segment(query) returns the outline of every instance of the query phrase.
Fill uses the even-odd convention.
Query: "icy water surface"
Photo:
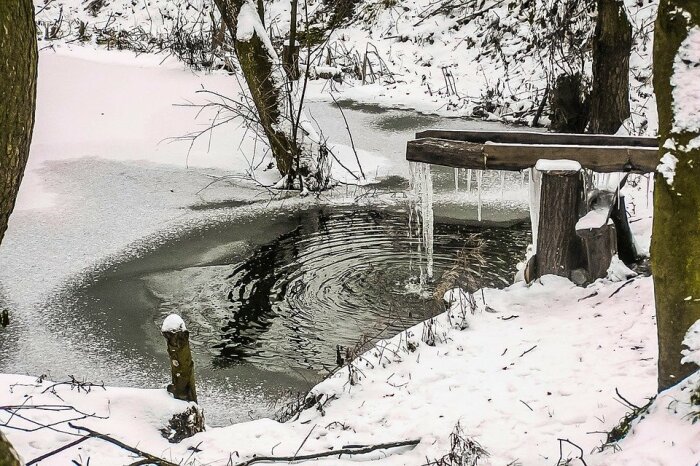
[[[435,288],[440,286],[443,273],[453,267],[459,251],[468,259],[469,269],[460,269],[459,280],[472,273],[484,286],[506,286],[530,238],[527,224],[488,226],[461,223],[435,223],[435,280],[424,289],[420,288],[420,258],[416,227],[409,229],[409,213],[400,209],[325,207],[267,214],[234,223],[226,223],[190,233],[139,258],[113,266],[86,285],[57,300],[65,316],[82,321],[82,334],[115,342],[111,347],[98,342],[94,351],[117,352],[138,363],[138,367],[167,381],[167,365],[163,361],[164,344],[158,330],[163,318],[173,311],[181,314],[189,325],[202,392],[217,398],[212,420],[224,422],[223,411],[230,417],[231,405],[242,407],[254,417],[271,413],[269,402],[288,393],[307,390],[335,367],[337,346],[353,346],[360,340],[386,338],[443,310],[441,300],[435,298]],[[479,245],[488,267],[481,264],[472,250]],[[134,370],[119,377],[135,377]],[[248,399],[240,395],[255,394]]]
[[[502,178],[496,173],[485,175],[483,216],[488,222],[477,224],[475,174],[458,173],[460,188],[456,190],[453,170],[434,168],[435,208],[434,281],[422,289],[417,225],[410,224],[406,197],[408,169],[404,153],[406,140],[418,129],[431,127],[496,128],[498,124],[441,119],[398,110],[382,111],[353,105],[345,111],[359,149],[378,151],[391,162],[380,181],[369,189],[377,192],[363,199],[363,207],[315,206],[302,209],[283,204],[283,210],[272,210],[257,199],[238,197],[233,187],[230,199],[175,206],[181,211],[182,225],[167,240],[139,241],[139,256],[118,255],[105,263],[86,263],[88,273],[67,277],[41,295],[16,289],[3,299],[9,304],[20,301],[23,319],[16,319],[0,341],[0,371],[38,375],[44,372],[61,381],[68,374],[113,385],[140,387],[161,387],[169,378],[169,368],[159,324],[168,313],[177,312],[185,318],[191,331],[200,398],[210,424],[217,425],[270,415],[276,410],[271,403],[292,393],[306,391],[335,367],[336,347],[354,346],[359,340],[385,338],[443,309],[434,288],[442,286],[441,276],[455,265],[456,254],[466,248],[467,262],[484,287],[508,285],[529,239],[528,227],[514,221],[527,217],[526,204],[519,194],[499,192]],[[43,222],[53,221],[46,249],[36,252],[33,245],[26,246],[33,257],[73,255],[80,260],[82,250],[62,251],[61,235],[80,235],[80,225],[109,215],[109,204],[119,193],[105,197],[85,190],[81,172],[47,172],[55,184],[94,202],[84,202],[79,212],[57,213]],[[91,178],[108,180],[108,184],[142,187],[139,176],[158,177],[159,183],[186,184],[191,174],[137,167],[91,163]],[[345,125],[337,111],[327,104],[314,104],[311,109],[331,124],[326,135],[343,143]],[[17,261],[20,275],[42,277],[40,262]],[[121,220],[136,223],[159,205],[138,204],[133,216]],[[482,242],[485,265],[480,267],[469,249]],[[519,173],[508,176],[506,190],[520,186]],[[37,220],[25,213],[30,233]],[[66,215],[74,231],[62,224]],[[37,229],[47,228],[40,220]]]

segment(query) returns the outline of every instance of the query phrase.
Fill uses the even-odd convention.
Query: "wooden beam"
[[[618,172],[629,171],[637,173],[646,173],[655,171],[659,158],[658,147],[557,145],[543,144],[479,143],[432,138],[423,138],[407,142],[406,160],[413,161],[459,168],[508,170],[515,171],[533,167],[538,159],[566,159],[578,161],[583,168],[591,169],[597,172]]]
[[[474,130],[470,131],[442,130],[424,130],[416,134],[416,139],[427,138],[434,138],[458,141],[466,141],[474,143],[484,143],[488,142],[510,144],[533,144],[556,145],[616,146],[643,147],[658,148],[658,140],[654,137],[620,136],[600,134],[580,134],[512,131],[494,131]]]

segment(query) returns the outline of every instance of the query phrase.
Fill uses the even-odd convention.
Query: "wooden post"
[[[186,328],[184,321],[177,314],[170,314],[163,322],[161,331],[167,342],[168,353],[170,360],[172,382],[167,389],[176,399],[197,403],[197,398],[195,384],[194,367],[189,342],[189,332]]]
[[[578,208],[582,187],[581,180],[579,174],[581,167],[578,162],[563,160],[553,161],[541,160],[536,163],[536,169],[542,173],[538,230],[536,250],[536,278],[548,274],[553,274],[569,278],[572,271],[580,266],[582,259],[580,239],[576,235],[575,226],[578,219]]]
[[[616,229],[612,221],[607,219],[608,209],[597,211],[592,211],[581,219],[577,225],[576,233],[582,240],[586,258],[586,269],[588,276],[588,281],[592,281],[607,276],[607,271],[611,263],[612,258],[617,252],[617,240]],[[600,220],[595,220],[596,216]]]

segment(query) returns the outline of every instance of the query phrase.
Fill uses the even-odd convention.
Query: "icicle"
[[[480,223],[482,220],[482,183],[483,171],[478,169],[477,174],[477,181],[478,197],[477,218]]]
[[[525,174],[525,170],[521,170],[521,175],[520,186],[521,190],[524,186]]]
[[[648,174],[644,177],[646,177],[646,206],[648,209],[649,205],[649,200],[651,188],[651,176],[652,175]]]
[[[472,176],[472,169],[467,169],[467,192],[470,192],[471,190]]]
[[[505,186],[505,171],[501,171],[500,173],[501,189],[501,196],[502,200],[504,198]]]
[[[416,222],[420,221],[422,229],[421,241],[419,245],[419,253],[425,251],[426,264],[425,273],[421,266],[421,286],[425,285],[427,281],[433,279],[433,190],[431,172],[429,164],[417,163],[411,162],[410,166],[411,180],[410,185],[415,200]]]
[[[540,201],[541,173],[534,168],[531,168],[529,172],[529,202],[532,236],[533,252],[536,252],[538,229]]]
[[[458,192],[459,188],[459,168],[454,168],[454,176],[455,188],[455,192]]]

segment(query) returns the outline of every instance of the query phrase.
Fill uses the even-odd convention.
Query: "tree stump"
[[[184,321],[177,314],[171,314],[164,320],[161,331],[167,342],[168,353],[170,360],[172,382],[167,389],[176,399],[192,402],[197,402],[194,371],[194,363],[192,359],[189,341],[189,332],[186,328]]]
[[[569,278],[572,271],[582,263],[581,243],[576,233],[575,227],[578,219],[578,208],[582,191],[582,185],[579,173],[581,168],[578,162],[563,160],[541,160],[537,162],[536,169],[542,173],[537,241],[536,250],[536,278],[548,274],[553,274]]]
[[[617,240],[616,229],[612,221],[607,218],[608,214],[608,210],[600,210],[590,212],[577,223],[576,230],[576,234],[581,238],[586,258],[586,269],[589,281],[593,281],[607,276],[607,271],[610,266],[612,258],[617,252]]]

